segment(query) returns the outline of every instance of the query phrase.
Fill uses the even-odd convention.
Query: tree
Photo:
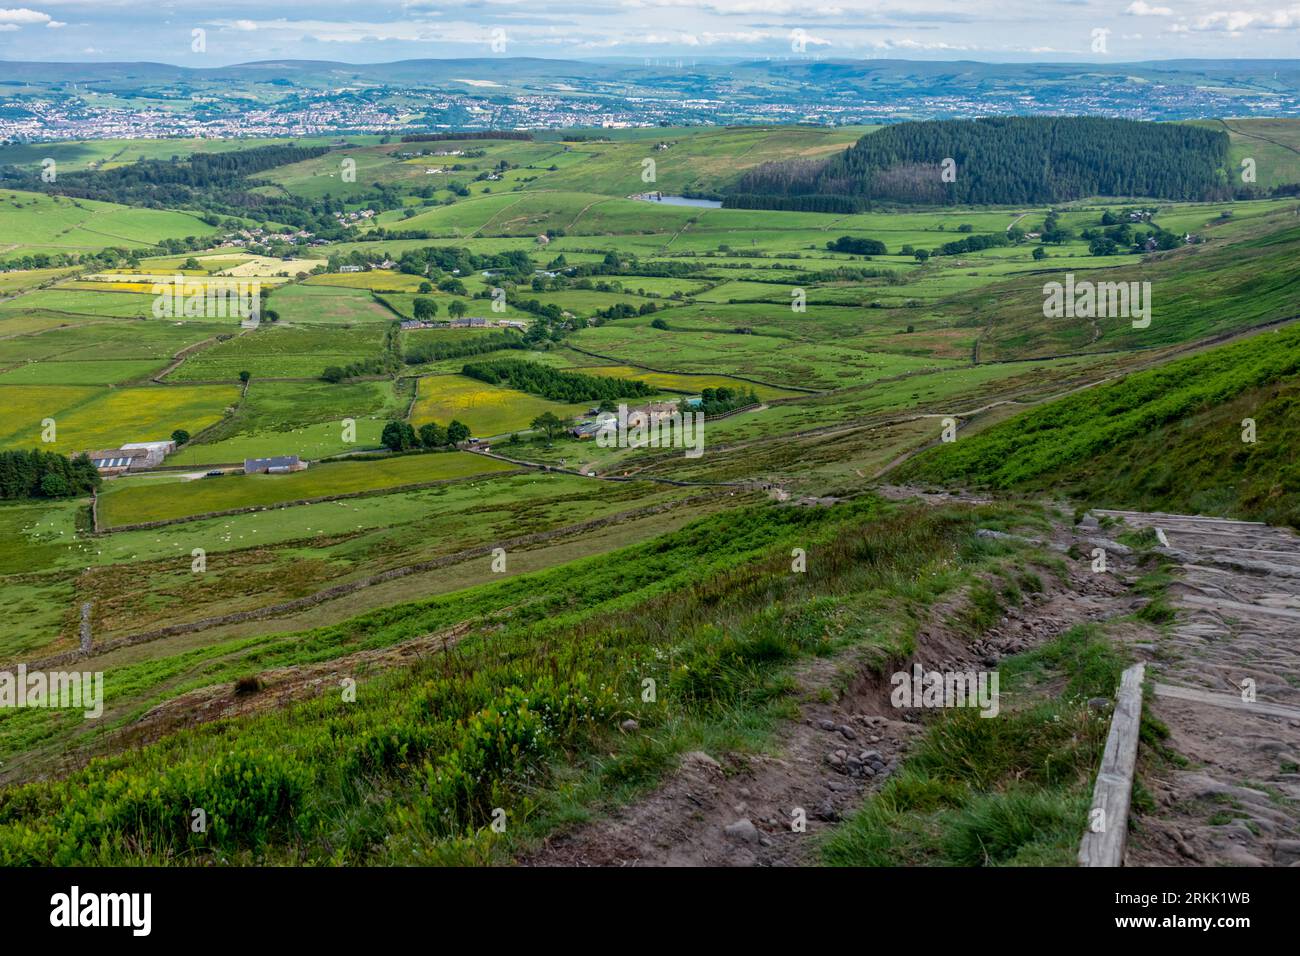
[[[240,382],[246,384],[250,381],[251,377],[251,373],[245,370],[239,372],[239,378]]]
[[[1032,254],[1032,258],[1035,260],[1044,260],[1047,256],[1046,252],[1043,246],[1039,245],[1034,247]]]
[[[418,290],[420,294],[430,294],[433,290],[433,285],[427,281],[422,281],[419,286]]]
[[[836,240],[825,243],[829,250],[844,253],[866,255],[887,255],[886,246],[878,240],[846,236],[842,236]]]
[[[432,449],[442,447],[448,444],[447,430],[435,422],[430,422],[421,426],[418,433],[420,443],[423,447]]]
[[[429,298],[421,296],[417,296],[413,301],[413,311],[415,319],[422,321],[426,321],[431,319],[437,315],[438,310],[438,306],[436,302]]]
[[[321,376],[324,381],[332,383],[338,383],[343,381],[346,377],[346,373],[344,369],[338,366],[331,365],[325,368]]]
[[[459,445],[470,437],[470,431],[468,427],[457,420],[452,420],[447,429],[447,435],[448,443],[454,445]]]
[[[662,318],[656,318],[650,323],[651,327],[660,330],[669,330],[668,322]]]
[[[40,485],[42,495],[49,497],[65,497],[72,493],[68,481],[60,475],[50,472],[42,477]]]
[[[923,249],[916,249],[913,254],[916,260],[921,263],[925,263],[930,257],[930,251]]]
[[[381,435],[381,443],[386,447],[395,452],[405,451],[416,446],[417,440],[412,426],[408,423],[394,420],[390,420],[385,426]]]
[[[451,317],[455,318],[459,318],[464,316],[468,310],[464,302],[460,299],[456,299],[449,304],[448,311]]]
[[[532,420],[531,427],[536,430],[544,432],[549,442],[553,441],[556,436],[562,433],[566,423],[552,412],[546,411]]]
[[[172,431],[171,438],[178,447],[187,443],[190,439],[190,433],[182,428]]]

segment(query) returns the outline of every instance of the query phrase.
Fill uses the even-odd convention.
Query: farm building
[[[128,449],[119,448],[113,449],[99,450],[88,452],[88,456],[100,474],[106,476],[112,476],[121,474],[131,470],[140,470],[147,467],[144,463],[148,456],[148,451],[144,449]]]
[[[133,450],[143,449],[148,453],[145,467],[154,467],[163,463],[166,456],[176,450],[176,442],[170,439],[165,441],[141,442],[125,443],[120,447],[124,450]]]
[[[596,418],[579,421],[569,430],[573,438],[582,439],[594,438],[603,427],[617,428],[618,417],[611,413],[601,413]]]
[[[265,458],[257,458],[245,459],[244,470],[246,474],[268,473],[273,474],[281,474],[305,470],[308,466],[307,462],[303,461],[296,455],[276,456]]]
[[[125,443],[118,448],[93,451],[87,453],[101,475],[109,476],[131,471],[138,471],[158,466],[163,463],[166,456],[175,450],[175,441],[165,441]]]

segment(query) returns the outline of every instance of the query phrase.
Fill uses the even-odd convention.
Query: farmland
[[[459,420],[469,427],[473,435],[485,437],[530,429],[531,420],[547,411],[570,417],[590,407],[590,403],[570,405],[554,402],[504,387],[488,385],[460,375],[426,375],[419,379],[418,393],[411,415],[412,422],[418,424],[434,421],[444,425],[453,420]]]
[[[271,506],[286,502],[384,490],[388,488],[456,479],[510,470],[509,464],[459,452],[398,458],[377,462],[346,461],[323,464],[307,471],[286,475],[250,475],[210,480],[144,481],[116,486],[101,498],[100,510],[108,526],[172,520],[209,512]]]
[[[114,246],[148,248],[167,238],[181,238],[192,235],[213,235],[217,231],[188,213],[141,209],[89,200],[77,200],[10,190],[0,190],[0,233],[8,244],[21,239],[12,250],[26,253],[91,252]]]
[[[0,665],[66,659],[107,675],[104,720],[81,728],[45,709],[0,712],[0,863],[507,864],[545,850],[549,839],[654,790],[689,752],[772,754],[798,719],[861,693],[936,635],[959,656],[1050,599],[1064,618],[1094,613],[1110,584],[1071,604],[1086,569],[1068,550],[1069,513],[1092,505],[1201,510],[1297,526],[1294,435],[1300,237],[1294,156],[1297,120],[1203,120],[1229,132],[1226,162],[1257,161],[1260,189],[1204,200],[1090,195],[1016,204],[865,202],[829,212],[680,205],[633,196],[724,196],[766,163],[827,161],[879,126],[689,126],[430,140],[358,135],[238,142],[193,140],[44,143],[89,195],[116,188],[135,205],[28,189],[0,190],[0,452],[64,455],[176,440],[161,462],[107,468],[93,497],[42,479],[0,502],[0,588],[17,622],[0,637]],[[1073,697],[1018,718],[1069,774],[1022,773],[1062,815],[1002,859],[1069,864],[1078,807],[1103,739]],[[1063,633],[1005,666],[1018,695],[1071,683],[1104,698],[1123,654],[1104,627]],[[877,861],[882,830],[916,861],[973,862],[939,852],[914,811],[872,804],[819,853],[827,862]],[[202,785],[243,800],[244,772],[286,795],[264,829],[223,821],[202,839],[176,835],[171,816]],[[625,404],[671,415],[704,408],[700,455],[671,443],[593,440],[598,418]],[[1127,314],[1045,316],[1045,295],[1069,283],[1149,283],[1149,324]],[[161,309],[155,282],[203,290],[256,280],[260,319]],[[943,828],[985,799],[997,805],[1015,773],[957,795],[946,764]],[[305,470],[244,475],[245,459],[298,456]],[[364,691],[353,705],[318,690],[355,673]],[[1127,605],[1115,624],[1134,644],[1154,640]],[[0,161],[32,174],[30,147],[0,145]],[[487,827],[495,806],[511,814],[512,830],[498,840]],[[1260,446],[1239,448],[1243,419],[1258,419]],[[916,723],[939,747],[949,739],[930,717]],[[645,677],[658,681],[659,705],[640,697]]]

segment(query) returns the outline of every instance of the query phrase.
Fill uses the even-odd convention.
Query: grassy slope
[[[1294,456],[1300,425],[1295,406],[1300,385],[1300,325],[1266,332],[1060,399],[954,443],[935,448],[903,466],[896,474],[906,479],[1073,493],[1093,503],[1115,506],[1213,512],[1300,526],[1300,474]],[[1258,440],[1252,445],[1242,441],[1242,419],[1255,418]]]
[[[100,495],[101,520],[107,526],[182,518],[209,512],[249,507],[265,507],[291,501],[370,491],[510,470],[512,465],[461,451],[436,454],[401,456],[375,461],[342,461],[319,464],[304,471],[283,475],[252,475],[228,476],[215,480],[115,482]]]
[[[832,509],[753,508],[718,516],[617,554],[368,615],[343,625],[295,635],[276,652],[259,655],[257,668],[324,659],[342,652],[389,645],[469,618],[490,628],[465,638],[453,651],[396,674],[362,680],[354,703],[327,695],[277,711],[199,727],[91,765],[64,780],[8,789],[0,795],[0,863],[150,861],[173,864],[250,860],[329,863],[464,862],[492,859],[559,825],[582,805],[652,782],[685,748],[754,746],[793,704],[782,664],[854,645],[872,648],[881,663],[909,649],[917,618],[932,601],[1008,554],[1005,545],[974,538],[979,520],[1007,521],[1009,511],[900,510],[867,502]],[[158,679],[175,661],[123,669],[114,675],[118,684]],[[9,717],[9,743],[36,732],[44,714],[29,711]],[[190,653],[210,659],[205,682],[241,676],[220,660],[222,647]],[[789,548],[793,542],[810,546],[808,574],[789,573]],[[502,843],[487,825],[495,807],[505,808],[510,825]],[[190,834],[189,807],[207,809],[208,833]],[[624,737],[614,727],[633,714],[650,733]],[[646,677],[657,682],[657,701],[645,704],[640,694]]]
[[[1289,265],[1300,253],[1300,232],[1293,213],[1280,210],[1257,221],[1242,225],[1228,221],[1200,231],[1211,240],[1205,244],[1154,255],[1135,263],[1079,274],[1079,269],[1059,268],[1048,258],[1041,272],[959,294],[941,304],[959,326],[988,328],[980,338],[979,361],[995,361],[1074,352],[1155,347],[1194,340],[1300,314],[1300,275]],[[1150,282],[1151,320],[1148,328],[1134,328],[1127,317],[1063,319],[1043,317],[1044,283],[1065,281],[1066,273],[1074,271],[1076,282]],[[1091,265],[1105,265],[1106,259],[1092,259]]]

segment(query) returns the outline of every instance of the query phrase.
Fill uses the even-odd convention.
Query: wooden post
[[[1122,865],[1127,833],[1127,823],[1140,727],[1144,665],[1139,663],[1125,670],[1122,676],[1110,727],[1094,789],[1093,798],[1088,818],[1088,829],[1083,838],[1078,855],[1079,865],[1087,867],[1117,867]]]

